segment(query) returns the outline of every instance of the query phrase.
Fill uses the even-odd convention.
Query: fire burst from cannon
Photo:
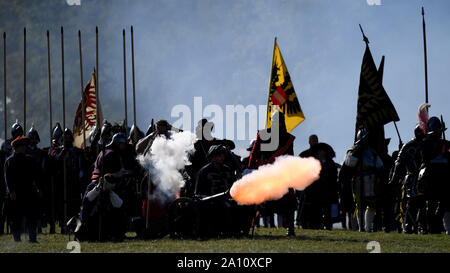
[[[258,170],[246,175],[232,185],[230,192],[232,198],[239,203],[244,205],[259,204],[266,201],[279,199],[288,192],[288,188],[294,188],[298,190],[303,190],[320,177],[321,165],[319,161],[313,158],[303,158],[291,156],[283,156],[277,158],[273,164],[261,166]]]

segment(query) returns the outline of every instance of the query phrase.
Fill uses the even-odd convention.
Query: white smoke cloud
[[[70,6],[76,5],[79,6],[81,5],[81,0],[66,0],[66,3]]]
[[[173,198],[179,192],[181,187],[184,186],[185,182],[180,172],[185,166],[190,164],[189,157],[194,151],[194,144],[197,139],[196,135],[188,131],[182,131],[184,132],[175,133],[168,139],[163,136],[160,136],[155,139],[152,145],[151,152],[145,156],[141,155],[137,158],[141,165],[149,172],[156,189],[152,196],[165,200],[168,198]]]

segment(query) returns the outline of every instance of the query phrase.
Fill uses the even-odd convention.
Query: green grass
[[[269,229],[261,228],[255,230],[254,238],[232,239],[215,239],[203,241],[195,240],[177,240],[166,237],[162,239],[145,241],[132,239],[119,243],[108,242],[104,243],[95,243],[81,242],[81,253],[171,253],[175,252],[188,253],[198,252],[205,253],[223,252],[228,253],[324,253],[330,252],[345,253],[368,253],[367,242],[376,241],[380,243],[381,253],[402,253],[406,252],[419,253],[433,253],[450,252],[450,236],[442,234],[438,235],[412,235],[378,232],[369,234],[343,230],[332,230],[334,231],[296,229],[296,237],[288,238],[284,236],[284,229]],[[67,250],[68,236],[59,234],[50,235],[46,234],[38,235],[39,244],[32,244],[27,242],[27,234],[22,234],[22,242],[18,243],[13,242],[12,235],[0,235],[0,252],[19,253],[68,253],[72,250]],[[133,232],[126,235],[134,236]]]

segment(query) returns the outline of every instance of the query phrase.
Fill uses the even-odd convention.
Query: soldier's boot
[[[357,221],[359,229],[359,232],[364,232],[365,230],[365,228],[364,213],[359,211],[361,209],[358,209],[357,216]]]
[[[375,210],[371,208],[367,208],[365,214],[365,228],[367,232],[374,232],[374,224],[375,214]]]
[[[447,235],[450,235],[450,212],[445,212],[443,218],[443,222],[446,232]]]

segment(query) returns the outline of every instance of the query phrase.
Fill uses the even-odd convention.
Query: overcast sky
[[[95,0],[69,1],[75,11],[92,14],[91,25],[98,25],[101,32],[105,29],[117,28],[117,37],[101,37],[102,47],[110,47],[112,52],[118,52],[113,56],[100,56],[104,62],[114,59],[116,65],[108,67],[108,71],[117,77],[113,79],[119,93],[123,85],[121,29],[133,25],[135,30],[136,78],[138,125],[145,130],[152,119],[166,118],[171,122],[178,120],[169,116],[174,105],[183,104],[193,108],[194,96],[202,97],[204,107],[209,104],[217,104],[225,111],[225,105],[266,105],[272,56],[274,37],[278,37],[278,43],[289,71],[306,120],[291,132],[296,138],[294,151],[298,154],[308,147],[308,135],[317,133],[320,141],[327,142],[335,148],[337,154],[336,161],[341,162],[347,149],[353,144],[357,97],[361,64],[365,47],[358,24],[362,25],[370,43],[370,47],[377,66],[385,54],[384,86],[400,117],[398,125],[404,143],[413,136],[413,129],[417,121],[417,107],[425,101],[424,88],[424,64],[421,7],[425,7],[427,31],[430,115],[442,115],[450,120],[449,94],[450,64],[450,0],[381,0],[381,5],[369,5],[367,0],[216,0],[112,1],[105,12],[109,14],[104,22],[96,20]],[[391,138],[390,153],[396,149],[398,142],[393,123],[385,126],[386,136]],[[237,141],[236,153],[244,155],[249,142],[256,134],[256,130],[243,141]],[[131,72],[128,79],[130,93],[128,118],[132,117],[131,96]],[[110,90],[103,90],[101,97],[102,103],[107,104]],[[86,56],[86,67],[91,68],[95,60]],[[85,76],[91,72],[86,68]],[[113,113],[103,113],[107,116]]]
[[[318,134],[319,140],[331,144],[337,152],[336,161],[341,162],[345,152],[353,143],[357,96],[361,63],[365,47],[358,25],[362,24],[376,63],[385,55],[384,85],[401,119],[398,125],[404,143],[413,136],[413,129],[417,121],[417,108],[424,100],[424,67],[421,6],[425,6],[427,32],[430,114],[450,118],[449,100],[450,56],[450,1],[382,0],[380,6],[371,6],[364,0],[230,1],[206,1],[160,1],[131,2],[127,10],[111,10],[115,18],[121,18],[125,24],[134,24],[136,31],[136,41],[139,98],[138,108],[141,122],[147,124],[149,118],[159,114],[152,111],[151,96],[161,96],[160,102],[166,106],[168,114],[173,105],[185,104],[193,108],[193,96],[203,97],[203,105],[218,104],[224,109],[226,104],[261,105],[266,104],[274,37],[278,37],[278,43],[285,60],[306,118],[292,133],[296,136],[295,149],[296,155],[308,147],[307,141],[310,134]],[[386,136],[391,137],[390,152],[396,149],[398,142],[393,123],[386,125]],[[254,134],[247,141],[239,141],[237,150],[240,154]]]

